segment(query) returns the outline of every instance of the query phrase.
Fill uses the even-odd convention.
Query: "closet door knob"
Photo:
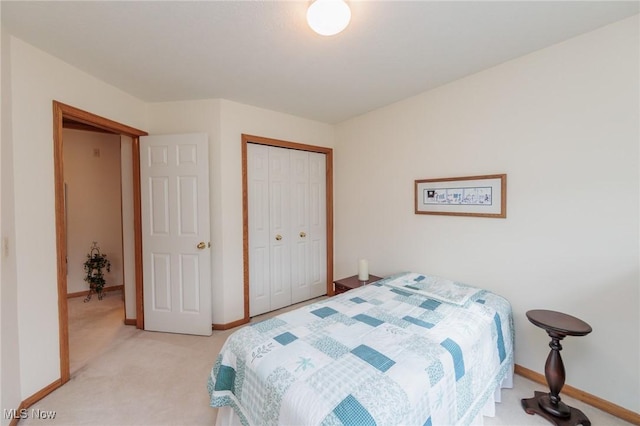
[[[301,238],[305,238],[306,237],[306,233],[302,231],[301,231],[299,235]]]
[[[206,248],[206,243],[204,242],[200,242],[197,246],[197,248],[201,250],[205,248]]]
[[[276,235],[275,239],[278,241],[282,240],[282,236],[279,234],[277,235]]]

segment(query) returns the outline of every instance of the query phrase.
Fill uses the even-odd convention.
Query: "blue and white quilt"
[[[491,292],[423,274],[403,273],[240,329],[228,338],[215,362],[208,381],[211,407],[231,406],[242,425],[467,425],[473,421],[505,377],[513,371],[513,322],[510,304],[503,298]]]

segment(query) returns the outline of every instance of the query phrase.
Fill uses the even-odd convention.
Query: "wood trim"
[[[285,148],[327,154],[333,152],[332,148],[310,145],[287,141],[251,135],[246,134],[242,134],[242,140],[243,144],[250,143]]]
[[[249,244],[248,205],[248,176],[247,153],[247,140],[244,134],[242,136],[241,148],[242,168],[242,197],[243,209],[242,213],[243,219],[243,303],[244,307],[242,323],[246,323],[249,322],[250,316],[250,309],[249,300],[250,296],[249,277]],[[214,325],[214,329],[216,329],[216,325]],[[225,328],[218,328],[224,330]]]
[[[64,110],[63,105],[53,101],[53,132],[54,154],[54,179],[56,236],[57,262],[57,273],[59,325],[60,379],[62,385],[70,380],[69,351],[68,317],[67,296],[67,251],[65,214],[63,154],[63,126]]]
[[[131,127],[103,117],[91,113],[80,109],[54,100],[54,108],[58,109],[62,112],[63,116],[62,118],[68,119],[113,133],[121,135],[126,135],[132,137],[136,137],[148,135],[147,132]]]
[[[90,290],[85,290],[87,291],[76,292],[67,294],[67,299],[79,297],[85,297],[89,294]],[[102,288],[104,292],[110,292],[114,291],[123,290],[124,289],[124,285],[117,285],[113,286],[110,286]]]
[[[333,261],[334,257],[333,252],[334,245],[333,238],[333,228],[334,224],[333,215],[333,150],[330,150],[325,153],[326,157],[326,189],[327,193],[326,208],[326,223],[327,233],[326,237],[327,247],[327,269],[326,273],[327,279],[327,295],[332,297],[335,293],[333,282],[333,271],[334,265]]]
[[[124,323],[125,325],[136,326],[137,324],[137,320],[135,319],[131,319],[126,318],[124,319]]]
[[[249,323],[249,319],[244,318],[230,323],[222,324],[212,324],[212,329],[215,330],[228,330],[245,324]]]
[[[23,401],[21,405],[24,405],[24,408],[28,408],[52,392],[61,387],[63,383],[59,380],[57,380],[52,383],[39,391],[35,393]]]
[[[562,388],[561,394],[571,397],[626,421],[636,425],[640,425],[640,414],[624,408],[601,398],[566,384]],[[519,375],[540,384],[544,386],[548,386],[545,376],[522,366],[515,364],[514,372]]]
[[[114,132],[103,129],[98,128],[94,126],[89,125],[75,121],[64,118],[63,121],[63,128],[68,129],[86,131],[99,133],[110,134],[114,134]]]
[[[286,141],[245,134],[241,134],[242,162],[242,187],[243,209],[243,269],[244,291],[244,312],[243,323],[249,322],[250,317],[249,300],[249,267],[248,218],[248,187],[247,164],[247,144],[250,143],[320,153],[326,155],[326,225],[327,295],[334,296],[333,279],[333,197],[333,149],[329,148]]]
[[[133,195],[134,237],[135,265],[136,325],[137,329],[144,329],[144,317],[143,264],[142,230],[141,211],[141,190],[140,167],[140,140],[139,136],[134,136],[132,140],[133,183]]]
[[[135,148],[140,146],[134,142],[141,136],[148,134],[146,132],[82,110],[54,100],[52,104],[53,112],[53,135],[54,169],[55,216],[56,230],[57,270],[60,365],[60,386],[70,380],[69,352],[68,317],[67,298],[66,232],[64,196],[63,132],[63,123],[65,119],[91,126],[113,133],[133,137]],[[140,192],[139,181],[135,183],[136,161],[136,157],[134,152],[134,205],[136,194]],[[136,235],[136,241],[141,241],[141,226],[134,224],[134,231]],[[141,267],[141,258],[136,257],[136,271]],[[136,281],[136,287],[143,285]],[[136,251],[141,251],[141,247],[136,247]]]
[[[21,402],[16,412],[20,413],[48,395],[55,390],[62,386],[62,380],[57,380],[52,383]],[[14,417],[9,424],[11,426],[16,426],[20,419]]]

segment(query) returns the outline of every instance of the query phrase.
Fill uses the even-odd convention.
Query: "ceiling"
[[[329,38],[314,34],[305,23],[307,1],[2,1],[1,7],[2,27],[19,38],[146,102],[222,98],[328,123],[337,123],[638,13],[640,2],[592,1],[349,1],[353,20],[343,33]]]

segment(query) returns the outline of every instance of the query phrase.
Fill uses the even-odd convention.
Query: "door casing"
[[[321,153],[326,155],[326,258],[327,296],[334,296],[333,281],[333,150],[330,148],[303,144],[251,135],[242,134],[241,142],[242,152],[243,230],[243,244],[244,318],[220,328],[230,328],[250,321],[249,299],[250,295],[249,270],[249,244],[248,203],[248,178],[247,155],[247,144],[251,143]]]
[[[139,148],[139,137],[147,135],[147,132],[110,120],[54,100],[53,105],[54,180],[55,192],[55,208],[57,263],[57,276],[59,323],[60,369],[60,385],[70,381],[69,342],[67,295],[67,269],[66,260],[67,254],[64,194],[63,135],[63,120],[67,119],[116,134],[132,137],[133,171],[134,218],[136,322],[137,329],[144,329],[144,314],[142,302],[142,259],[141,214]]]

